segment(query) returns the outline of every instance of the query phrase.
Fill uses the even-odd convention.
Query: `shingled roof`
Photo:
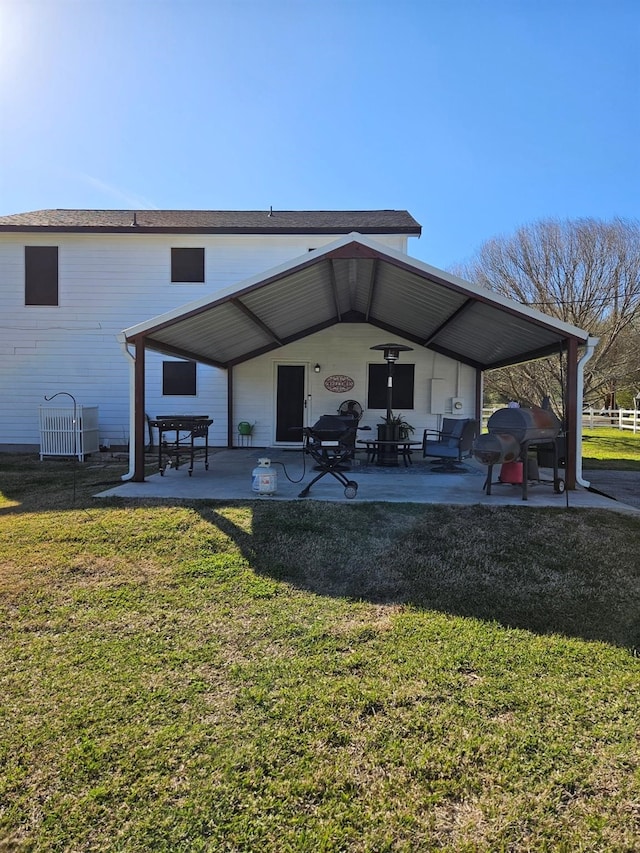
[[[422,228],[407,211],[385,210],[351,211],[287,211],[273,210],[251,211],[173,210],[107,210],[47,209],[0,217],[0,232],[29,232],[33,231],[84,232],[254,234],[347,234],[355,231],[364,234],[403,234],[419,236]]]

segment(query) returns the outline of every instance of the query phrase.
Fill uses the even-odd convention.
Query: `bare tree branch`
[[[465,278],[587,331],[601,340],[585,373],[585,400],[606,402],[621,392],[635,393],[640,386],[640,222],[617,219],[607,222],[588,218],[562,221],[547,219],[518,229],[513,236],[490,239],[481,247],[476,258],[456,272]],[[502,400],[519,399],[536,404],[547,394],[559,409],[562,375],[566,367],[558,357],[491,372],[486,381],[487,392]]]

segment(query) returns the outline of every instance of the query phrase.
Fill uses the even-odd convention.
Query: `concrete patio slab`
[[[409,502],[431,504],[477,504],[488,506],[570,507],[593,508],[640,514],[640,505],[635,507],[603,494],[582,488],[562,494],[556,494],[550,481],[552,473],[541,470],[540,475],[544,482],[532,482],[528,488],[528,500],[523,502],[521,486],[497,483],[492,483],[492,494],[487,496],[484,487],[487,469],[475,462],[465,464],[463,473],[436,473],[428,461],[420,459],[408,467],[383,468],[365,462],[358,454],[347,476],[359,484],[356,498],[348,499],[344,493],[344,487],[332,475],[326,475],[313,486],[306,500],[352,503],[365,502]],[[101,498],[115,497],[132,498],[198,500],[284,501],[297,500],[300,492],[318,472],[312,468],[313,460],[299,451],[284,451],[278,448],[214,449],[210,451],[209,470],[198,460],[190,477],[186,465],[149,476],[144,483],[128,482],[95,495]],[[277,475],[277,491],[273,496],[260,495],[252,490],[252,472],[261,457],[269,457]]]

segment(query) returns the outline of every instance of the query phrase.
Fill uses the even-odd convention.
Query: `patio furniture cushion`
[[[447,441],[448,447],[453,448],[458,448],[459,440],[466,422],[466,419],[443,418],[441,433],[442,439]]]
[[[455,459],[459,461],[471,455],[472,443],[477,431],[477,421],[473,419],[463,419],[443,418],[442,429],[438,431],[424,430],[423,439],[423,457],[429,457]]]

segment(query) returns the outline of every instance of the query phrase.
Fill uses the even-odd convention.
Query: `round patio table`
[[[357,443],[365,445],[367,453],[367,461],[385,467],[393,467],[398,466],[398,457],[402,457],[405,468],[412,463],[411,455],[412,453],[412,447],[421,446],[423,442],[406,440],[392,441],[373,439],[359,439]]]

